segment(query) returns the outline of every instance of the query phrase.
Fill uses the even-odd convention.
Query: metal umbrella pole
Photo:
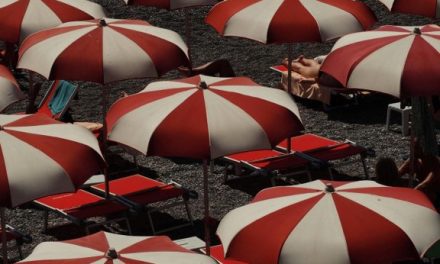
[[[6,264],[8,263],[7,243],[6,224],[5,209],[4,207],[0,207],[0,218],[2,234],[2,253],[3,263]]]
[[[417,158],[415,155],[415,138],[416,138],[422,149],[424,155],[431,155],[438,156],[438,150],[436,137],[435,130],[432,113],[429,108],[428,103],[426,97],[411,97],[412,113],[412,123],[411,134],[410,157],[410,172],[409,185],[413,188],[415,177],[415,163]]]
[[[287,46],[288,60],[288,72],[287,81],[288,87],[287,91],[289,95],[290,96],[291,96],[292,88],[292,83],[291,85],[292,77],[292,44],[288,44]],[[287,153],[290,153],[291,151],[291,142],[290,138],[287,138]]]
[[[108,93],[109,88],[108,86],[104,84],[105,85],[101,85],[102,91],[102,120],[103,124],[102,131],[102,146],[105,159],[107,160],[107,152],[106,154],[107,148],[107,126],[106,121],[107,107],[108,103],[109,91]],[[109,192],[109,188],[108,170],[106,165],[104,170],[105,186],[105,198],[107,199],[110,197]]]
[[[185,38],[188,48],[189,70],[190,77],[192,74],[192,67],[193,67],[191,46],[191,35],[192,31],[191,24],[191,16],[189,8],[184,8],[185,18]]]
[[[204,195],[204,227],[205,237],[206,255],[210,255],[210,246],[211,242],[210,233],[210,229],[209,222],[210,218],[209,201],[209,184],[208,179],[209,175],[208,168],[209,161],[205,159],[203,161],[203,175]]]

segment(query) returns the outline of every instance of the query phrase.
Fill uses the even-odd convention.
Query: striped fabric
[[[188,63],[187,46],[178,34],[170,30],[155,27],[144,21],[138,20],[103,19],[85,21],[69,22],[52,29],[41,31],[26,39],[20,47],[18,68],[24,68],[37,72],[49,79],[60,79],[90,81],[98,83],[106,83],[126,79],[156,77],[180,66]]]
[[[98,173],[104,162],[96,137],[85,128],[71,124],[62,123],[50,118],[38,115],[0,115],[0,206],[14,207],[26,202],[42,197],[53,194],[67,192],[72,192],[91,176]]]
[[[432,244],[440,239],[440,216],[425,195],[420,191],[408,188],[400,188],[384,186],[371,181],[335,182],[317,180],[300,185],[268,188],[258,193],[250,204],[233,210],[226,215],[220,223],[217,233],[221,240],[227,257],[255,264],[266,263],[336,263],[366,263],[394,263],[398,261],[418,259]]]
[[[19,43],[27,36],[38,31],[54,27],[66,22],[80,20],[87,20],[105,17],[105,10],[99,5],[90,1],[84,0],[2,0],[0,3],[0,40],[6,41],[12,43]]]
[[[133,5],[139,5],[150,6],[167,9],[175,9],[193,7],[197,6],[212,5],[218,2],[218,0],[124,0],[126,4]]]
[[[416,0],[418,1],[410,0],[379,0],[390,10],[393,12],[398,12],[419,15],[434,18],[440,18],[440,1],[436,0]]]
[[[80,238],[71,240],[56,242],[43,242],[36,247],[31,255],[19,263],[30,263],[34,264],[45,263],[66,263],[75,264],[91,263],[122,264],[126,263],[165,264],[216,264],[217,262],[211,258],[205,255],[193,252],[178,245],[165,236],[148,237],[142,236],[131,236],[121,235],[100,231],[100,232]]]
[[[332,76],[345,87],[369,90],[386,93],[398,97],[440,95],[440,52],[440,27],[436,25],[427,25],[419,27],[387,26],[383,26],[373,31],[356,33],[345,36],[336,42],[332,50],[321,65],[321,71]]]
[[[169,157],[184,157],[202,159],[212,159],[229,154],[258,149],[268,149],[284,139],[295,134],[303,129],[296,104],[284,91],[260,86],[248,78],[219,78],[200,75],[185,79],[170,81],[163,81],[151,83],[141,92],[121,99],[111,106],[106,119],[108,126],[108,136],[109,140],[120,143],[147,155],[153,155]]]
[[[375,22],[375,17],[372,11],[364,4],[360,1],[346,0],[226,0],[219,3],[213,7],[206,18],[206,22],[212,26],[223,36],[237,36],[255,40],[264,43],[286,43],[316,41],[324,41],[336,38],[349,33],[360,31],[370,28]]]
[[[8,68],[3,65],[0,65],[0,112],[2,111],[8,106],[13,103],[26,97],[24,95],[19,88],[19,86],[13,75],[9,70]]]

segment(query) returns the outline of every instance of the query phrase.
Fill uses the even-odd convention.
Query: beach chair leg
[[[307,169],[306,173],[309,181],[312,181],[312,178],[311,173],[309,169]]]
[[[124,220],[126,224],[128,233],[130,235],[132,235],[132,228],[129,220],[128,217],[125,217]]]
[[[334,180],[333,174],[331,168],[331,166],[328,166],[328,171],[330,179],[330,180]]]
[[[184,198],[184,204],[185,208],[189,221],[192,227],[194,225],[193,222],[193,220],[189,205],[188,200],[185,200]]]
[[[44,223],[43,224],[43,232],[46,233],[48,229],[49,211],[45,210],[44,212],[43,210],[43,219]]]
[[[155,235],[156,233],[156,232],[153,221],[150,210],[147,210],[147,215],[151,230],[152,230],[152,234]]]
[[[387,108],[386,123],[386,130],[389,130],[389,126],[390,118],[391,108],[389,107]]]
[[[226,184],[228,180],[229,176],[228,178],[229,174],[228,176],[228,166],[225,166],[224,169],[224,178],[223,183]]]
[[[19,255],[19,258],[22,259],[23,259],[23,255],[21,247],[18,243],[16,245],[17,251]]]
[[[139,168],[138,162],[136,154],[132,154],[133,160],[134,166],[135,164],[136,169],[140,169]]]
[[[360,158],[362,163],[363,169],[365,175],[365,179],[369,179],[368,169],[367,168],[365,160],[361,155]]]

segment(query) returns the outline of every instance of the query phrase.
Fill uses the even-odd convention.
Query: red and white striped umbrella
[[[243,77],[235,78],[221,78],[200,75],[180,80],[152,82],[141,92],[121,99],[111,106],[106,119],[108,126],[108,140],[120,143],[147,155],[194,158],[203,159],[212,159],[234,153],[258,149],[267,149],[303,129],[296,104],[284,91],[260,86],[248,78]]]
[[[0,112],[4,110],[6,107],[15,102],[24,99],[25,97],[24,95],[19,88],[18,84],[13,75],[6,66],[2,65],[0,65]]]
[[[71,124],[62,123],[46,116],[38,115],[0,115],[0,206],[14,207],[26,202],[42,197],[53,194],[67,192],[72,192],[91,176],[99,172],[104,163],[97,141],[93,134],[85,128]]]
[[[428,25],[420,27],[388,26],[382,26],[376,30],[351,34],[343,37],[337,41],[320,68],[321,71],[333,77],[345,87],[370,90],[389,94],[398,97],[427,96],[440,95],[440,27],[436,25]]]
[[[105,17],[105,10],[99,5],[93,2],[85,0],[2,0],[0,3],[0,40],[12,43],[19,43],[27,36],[38,31],[54,27],[66,22],[80,20],[87,20]]]
[[[221,240],[227,257],[255,264],[262,263],[392,263],[401,260],[418,259],[431,245],[440,239],[440,216],[423,192],[408,188],[400,188],[384,186],[371,181],[341,182],[316,181],[293,186],[274,187],[266,189],[257,194],[252,203],[229,212],[220,223],[217,233]]]
[[[45,263],[67,263],[71,264],[78,263],[104,263],[108,264],[115,263],[132,263],[165,264],[173,263],[178,264],[215,264],[218,262],[207,256],[193,252],[178,245],[169,238],[165,236],[148,237],[142,236],[132,236],[120,235],[101,231],[91,235],[71,240],[56,242],[43,242],[36,247],[30,256],[18,263],[30,263],[34,264]]]
[[[178,34],[170,30],[155,27],[144,21],[138,20],[108,19],[72,22],[65,23],[55,28],[42,31],[32,35],[23,42],[19,51],[19,60],[18,67],[27,69],[39,73],[48,79],[57,79],[91,81],[98,83],[107,83],[120,80],[135,78],[157,77],[171,70],[188,63],[187,46]]]
[[[206,17],[206,22],[212,26],[223,36],[236,36],[256,40],[263,43],[286,43],[316,41],[324,41],[336,38],[349,33],[360,31],[370,28],[375,22],[375,17],[373,13],[365,4],[360,1],[346,0],[281,0],[277,1],[269,0],[225,0],[214,6]]]
[[[197,6],[212,5],[218,2],[218,0],[124,0],[125,3],[131,5],[137,5],[152,6],[160,8],[169,9],[175,9],[193,7]]]
[[[440,1],[436,0],[416,0],[418,1],[410,0],[380,0],[391,12],[397,12],[411,14],[419,15],[434,18],[440,18]]]

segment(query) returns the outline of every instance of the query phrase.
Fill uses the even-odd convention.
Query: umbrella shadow
[[[396,99],[390,96],[382,94],[374,93],[369,94],[361,96],[358,100],[357,104],[339,108],[334,109],[328,112],[328,120],[337,121],[354,124],[385,124],[386,119],[386,115],[388,104],[396,102]],[[397,117],[395,116],[390,120],[393,122],[397,122]]]

